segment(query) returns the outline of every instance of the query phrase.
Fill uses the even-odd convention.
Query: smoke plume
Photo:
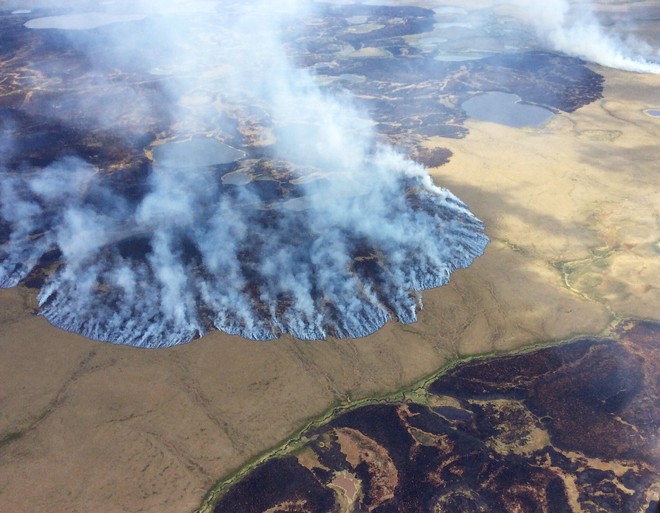
[[[596,11],[596,2],[580,2],[565,0],[553,0],[545,2],[528,2],[520,0],[513,1],[521,9],[517,14],[533,26],[544,43],[554,50],[608,67],[634,72],[660,74],[660,49],[635,37],[617,23],[606,26],[599,21]]]
[[[453,194],[434,185],[425,169],[377,142],[371,122],[346,96],[322,92],[309,72],[292,65],[280,36],[287,17],[312,8],[308,3],[289,1],[276,4],[195,2],[162,6],[144,2],[131,3],[130,17],[141,26],[120,23],[104,28],[98,41],[93,31],[71,36],[71,44],[92,56],[99,70],[126,69],[161,81],[160,109],[165,104],[173,129],[149,149],[155,155],[145,193],[134,199],[108,186],[104,171],[76,156],[60,159],[43,169],[4,170],[0,184],[2,214],[11,234],[1,249],[0,286],[13,286],[24,280],[37,265],[61,262],[47,277],[38,296],[41,313],[53,324],[95,339],[148,347],[165,346],[189,341],[214,328],[253,339],[270,339],[286,332],[303,339],[366,336],[394,317],[403,322],[414,322],[422,301],[416,291],[445,284],[454,269],[468,266],[487,244],[482,225]],[[257,110],[259,121],[255,140],[265,147],[263,155],[248,155],[219,141],[230,140],[238,128],[217,112]],[[105,130],[132,113],[100,105],[86,114]],[[95,87],[126,87],[109,80]],[[146,100],[140,112],[158,108]],[[139,88],[127,94],[141,98]],[[134,133],[120,133],[128,140]]]

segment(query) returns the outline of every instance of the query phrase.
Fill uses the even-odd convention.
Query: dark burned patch
[[[398,468],[408,460],[409,449],[413,440],[405,427],[398,421],[397,408],[396,404],[367,406],[362,409],[356,410],[336,419],[329,424],[331,428],[349,428],[354,429],[373,440],[385,450],[395,463]]]
[[[278,502],[283,504],[319,487],[331,490],[332,479],[338,472],[349,471],[356,476],[363,491],[354,510],[367,511],[375,502],[369,491],[383,488],[383,470],[392,460],[396,468],[396,486],[393,496],[385,500],[375,511],[407,512],[412,511],[499,511],[506,512],[571,511],[575,499],[582,508],[617,513],[654,512],[658,502],[645,497],[646,490],[660,477],[656,468],[660,406],[651,398],[657,398],[660,360],[660,324],[625,323],[619,331],[621,340],[587,339],[530,353],[462,364],[435,381],[429,387],[431,405],[439,396],[457,398],[463,409],[444,406],[434,408],[416,403],[394,403],[365,406],[336,417],[327,425],[305,435],[311,440],[306,450],[315,451],[321,465],[330,469],[317,473],[312,488],[306,474],[297,482],[278,485],[281,476],[265,472],[266,465],[238,483],[215,505],[215,513],[231,512],[240,503],[246,512],[260,499],[252,499],[257,474],[266,490],[279,487]],[[343,429],[355,433],[354,439],[370,440],[359,457],[341,446],[336,435]],[[297,460],[289,457],[277,460],[279,474],[292,475],[300,470]],[[564,476],[571,476],[576,488],[567,490]],[[362,458],[362,463],[352,468],[350,458]]]
[[[59,262],[61,258],[61,252],[55,248],[42,255],[42,256],[37,264],[27,276],[23,282],[26,287],[36,289],[40,289],[45,283],[50,274],[59,267]]]
[[[642,432],[631,423],[621,422],[621,415],[633,412],[635,400],[639,400],[644,381],[643,358],[631,353],[615,342],[586,339],[569,345],[540,351],[529,356],[525,367],[518,369],[519,357],[511,357],[484,363],[467,364],[435,382],[430,388],[433,393],[454,395],[463,398],[476,397],[486,400],[506,393],[505,397],[524,400],[531,412],[544,420],[544,426],[558,443],[570,450],[581,451],[590,456],[600,455],[610,459],[625,457],[643,459],[647,449],[643,441],[652,436],[645,425]]]
[[[439,167],[449,162],[453,154],[448,148],[427,148],[418,146],[410,152],[409,157],[412,160],[421,164],[429,168]]]
[[[467,131],[460,124],[465,118],[459,106],[472,95],[481,91],[499,91],[517,94],[523,101],[570,113],[602,96],[603,78],[585,66],[581,60],[554,53],[539,51],[495,55],[476,60],[460,62],[439,61],[407,44],[403,37],[428,31],[435,22],[434,11],[410,7],[383,7],[358,4],[347,6],[329,6],[323,13],[322,22],[306,29],[304,23],[290,30],[290,44],[296,59],[303,67],[314,65],[319,73],[338,77],[347,74],[365,77],[364,81],[342,81],[341,88],[351,92],[378,123],[378,130],[395,143],[403,136],[410,141],[419,136],[464,137]],[[387,50],[392,57],[368,58],[343,58],[341,52],[346,43],[357,49],[367,46]],[[374,24],[383,28],[362,33],[346,31],[350,26],[347,20],[352,16],[362,16],[367,24]],[[449,102],[439,103],[440,98],[454,98]],[[333,64],[320,67],[324,62]]]
[[[144,261],[146,257],[151,251],[151,239],[146,236],[133,236],[117,242],[117,250],[120,256],[125,259],[130,259],[138,261]]]
[[[338,41],[348,43],[357,48],[366,44],[372,45],[376,43],[383,44],[401,43],[399,37],[421,33],[431,30],[435,22],[435,14],[432,10],[413,6],[385,6],[356,4],[344,5],[320,4],[319,14],[323,23],[314,25],[313,34],[304,25],[300,24],[300,20],[294,19],[285,32],[288,36],[289,44],[300,44],[301,39],[306,51],[314,55],[331,53]],[[378,25],[383,27],[364,33],[356,33],[345,30],[350,26],[348,19],[357,16],[365,17],[365,23]]]
[[[2,156],[4,166],[14,171],[34,167],[45,167],[57,160],[72,153],[77,149],[89,152],[88,148],[81,144],[82,134],[63,123],[51,120],[41,116],[31,116],[19,110],[6,108],[0,110],[2,122],[0,126],[1,136],[7,143],[7,148]]]
[[[242,490],[232,489],[222,498],[227,507],[227,511],[247,513],[261,513],[265,511],[281,512],[290,511],[301,513],[325,513],[333,509],[335,497],[333,491],[321,485],[310,471],[300,465],[294,457],[289,457],[278,460],[272,460],[261,465],[252,473],[242,481],[246,487]],[[247,491],[249,498],[244,495]]]
[[[63,119],[45,114],[42,109],[34,109],[43,113],[32,113],[20,109],[8,108],[0,110],[0,140],[5,140],[7,149],[0,156],[1,162],[6,168],[16,171],[26,170],[32,168],[44,168],[67,157],[75,156],[83,160],[109,174],[119,170],[124,172],[122,183],[137,182],[150,164],[144,153],[144,148],[153,138],[149,133],[127,139],[114,130],[99,130],[89,123],[71,123],[71,119]]]
[[[333,62],[321,73],[332,75],[354,74],[366,78],[361,82],[347,82],[341,86],[358,98],[378,123],[381,131],[393,141],[403,136],[412,141],[420,136],[463,137],[466,131],[460,124],[465,117],[458,105],[475,92],[492,90],[515,93],[526,101],[570,112],[602,95],[602,78],[576,59],[545,52],[497,55],[474,61],[455,63],[438,61],[408,45],[403,37],[429,31],[435,22],[433,10],[404,6],[371,6],[358,4],[344,6],[328,5],[321,7],[322,23],[310,27],[296,19],[286,32],[292,57],[308,65]],[[29,124],[19,122],[20,156],[8,161],[13,168],[23,160],[40,167],[68,152],[80,155],[101,168],[140,166],[140,152],[160,133],[166,133],[173,121],[166,108],[167,79],[155,77],[140,71],[144,63],[156,59],[149,48],[134,49],[130,58],[115,62],[106,34],[124,30],[129,33],[149,21],[73,33],[54,30],[26,30],[21,26],[27,17],[1,16],[4,52],[0,64],[4,79],[0,87],[0,106],[34,118]],[[232,105],[226,112],[209,109],[199,113],[209,127],[226,126],[225,140],[229,144],[249,150],[256,142],[255,133],[271,124],[268,114],[256,107]],[[370,46],[390,50],[393,57],[353,59],[337,58],[346,42],[355,47]],[[364,33],[347,32],[349,17],[362,16],[367,22],[384,28]],[[113,106],[106,114],[110,121],[107,129],[99,131],[89,113],[103,105]],[[112,95],[128,85],[135,95],[133,99]],[[458,98],[453,108],[437,100],[441,98]],[[66,80],[64,89],[51,80]],[[118,134],[131,135],[119,142]],[[94,62],[89,61],[89,55],[98,55]]]
[[[481,90],[490,90],[483,84],[490,83],[498,85],[499,89],[490,89],[516,94],[526,101],[564,111],[571,112],[602,97],[604,80],[602,76],[586,67],[580,59],[547,52],[536,51],[517,54],[509,54],[497,55],[476,61],[472,66],[471,72],[475,71],[480,80]]]
[[[527,52],[527,53],[499,55],[462,63],[442,62],[426,57],[403,55],[387,58],[344,60],[341,67],[323,71],[330,75],[352,74],[366,77],[365,81],[344,83],[344,87],[355,95],[378,124],[378,130],[395,142],[404,136],[412,142],[415,136],[461,138],[468,132],[461,124],[466,117],[458,105],[480,91],[498,91],[517,94],[523,101],[543,106],[555,111],[571,112],[603,96],[603,78],[588,68],[578,59],[545,52]],[[451,102],[439,102],[443,99],[452,98]],[[454,102],[455,108],[447,107]]]

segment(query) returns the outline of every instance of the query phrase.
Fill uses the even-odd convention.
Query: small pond
[[[49,29],[72,30],[88,30],[112,24],[126,22],[137,21],[145,18],[145,15],[124,15],[96,12],[89,12],[64,15],[35,18],[28,21],[23,25],[30,29]]]
[[[211,138],[201,137],[195,137],[191,139],[179,142],[170,142],[153,147],[153,157],[157,164],[166,167],[175,167],[196,168],[228,164],[245,157],[244,152]]]
[[[493,122],[513,127],[536,126],[541,126],[552,118],[554,114],[551,110],[539,106],[523,103],[518,95],[499,92],[489,92],[472,97],[463,103],[462,108],[469,117],[483,121]]]

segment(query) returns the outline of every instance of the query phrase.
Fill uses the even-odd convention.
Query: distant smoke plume
[[[542,2],[530,2],[519,0],[513,2],[521,7],[520,15],[537,29],[538,34],[545,43],[555,50],[612,68],[642,73],[660,74],[660,48],[654,48],[647,43],[624,33],[619,33],[618,24],[606,28],[598,19],[592,2],[578,2],[566,0],[553,0]]]
[[[38,297],[42,314],[56,325],[96,339],[152,347],[182,343],[204,334],[212,327],[253,339],[269,339],[286,332],[303,339],[364,336],[378,329],[393,316],[404,322],[413,322],[422,301],[415,292],[446,283],[452,270],[468,266],[487,244],[482,225],[454,195],[434,185],[425,169],[376,141],[371,122],[351,104],[350,98],[329,95],[320,90],[309,73],[291,65],[279,36],[283,17],[310,7],[294,2],[236,4],[200,2],[187,3],[179,16],[158,5],[137,2],[129,14],[150,16],[139,29],[106,29],[102,50],[93,54],[98,66],[126,66],[164,79],[164,98],[175,129],[165,144],[152,148],[156,157],[146,193],[134,201],[110,189],[95,168],[77,157],[66,158],[43,169],[22,172],[18,177],[3,171],[0,187],[2,215],[11,230],[10,241],[1,248],[0,286],[13,286],[25,279],[37,263],[47,261],[49,252],[58,252],[63,263],[48,276]],[[214,147],[208,135],[235,133],[236,127],[208,115],[215,104],[221,110],[256,106],[269,125],[256,136],[276,141],[267,148],[268,158],[244,158],[226,176],[210,165],[224,151],[227,162],[244,157],[236,149]],[[101,105],[95,114],[104,128],[122,114]],[[199,109],[189,98],[205,95],[214,98]],[[134,57],[136,47],[151,57],[143,62]]]

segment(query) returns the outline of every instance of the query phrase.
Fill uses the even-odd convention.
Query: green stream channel
[[[561,340],[537,341],[511,351],[493,351],[479,354],[456,358],[450,361],[434,372],[418,381],[403,387],[397,391],[353,401],[335,404],[319,416],[314,418],[282,442],[252,459],[236,471],[222,478],[216,482],[206,495],[201,505],[194,513],[212,513],[217,502],[227,491],[261,464],[272,458],[276,458],[293,453],[303,447],[308,441],[306,434],[311,430],[319,428],[343,414],[364,406],[382,403],[408,402],[422,404],[427,404],[429,395],[428,388],[433,382],[446,373],[457,366],[474,360],[517,355],[529,353],[544,348],[568,344],[583,338],[608,338],[617,340],[616,327],[622,323],[636,319],[616,319],[600,333],[580,333]]]

